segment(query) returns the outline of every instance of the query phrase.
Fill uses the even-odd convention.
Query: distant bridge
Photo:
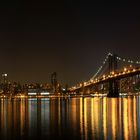
[[[80,83],[70,88],[69,87],[69,92],[72,93],[82,94],[99,93],[103,93],[101,94],[107,93],[107,96],[112,97],[118,97],[120,92],[139,92],[140,90],[140,61],[135,61],[128,59],[123,58],[118,56],[114,54],[108,53],[104,61],[103,60],[103,65],[99,67],[98,71],[95,74],[90,80],[83,82]]]

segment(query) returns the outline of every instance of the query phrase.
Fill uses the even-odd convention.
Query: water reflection
[[[42,139],[54,139],[58,138],[65,139],[79,139],[86,140],[91,139],[95,140],[100,139],[108,140],[108,139],[112,140],[117,139],[126,139],[135,140],[140,138],[140,110],[139,112],[140,106],[140,96],[133,96],[135,97],[117,98],[99,98],[93,97],[95,98],[68,98],[64,99],[60,98],[36,99],[26,99],[16,100],[0,99],[0,139],[33,139],[37,138]]]

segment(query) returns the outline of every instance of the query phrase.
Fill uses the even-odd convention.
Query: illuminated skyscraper
[[[2,73],[2,83],[6,84],[8,82],[7,79],[8,74],[4,73],[3,75]]]

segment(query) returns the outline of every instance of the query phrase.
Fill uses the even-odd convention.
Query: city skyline
[[[140,60],[140,4],[132,1],[94,1],[82,0],[78,1],[72,0],[63,0],[53,1],[41,0],[39,1],[35,0],[29,1],[5,0],[0,2],[0,117],[1,121],[0,126],[0,140],[24,140],[36,140],[54,140],[58,139],[65,140],[79,140],[122,139],[126,140],[130,139],[135,140],[140,139]]]
[[[0,17],[1,15],[0,31],[0,62],[1,68],[0,73],[8,73],[9,80],[19,81],[23,83],[30,82],[37,82],[42,83],[51,81],[51,74],[57,71],[58,81],[63,84],[75,85],[78,82],[90,79],[94,74],[104,59],[104,56],[109,52],[114,52],[119,55],[127,58],[131,56],[134,60],[140,59],[139,55],[140,47],[139,48],[140,43],[139,38],[140,28],[139,5],[131,3],[103,3],[83,2],[67,1],[65,4],[62,0],[57,3],[49,2],[42,3],[35,1],[32,3],[18,3],[13,1],[8,3],[4,2],[1,2],[1,10]]]

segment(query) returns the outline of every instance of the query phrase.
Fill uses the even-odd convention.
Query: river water
[[[29,99],[15,99],[11,100],[7,99],[0,99],[0,140],[12,140],[36,139],[41,140],[48,139],[60,139],[83,140],[99,140],[97,139],[106,140],[113,140],[115,139],[122,140],[120,139],[129,140],[127,139],[134,140],[140,139],[140,96],[126,96],[128,97],[114,98],[101,97],[73,98],[42,98],[36,99],[37,98]]]

